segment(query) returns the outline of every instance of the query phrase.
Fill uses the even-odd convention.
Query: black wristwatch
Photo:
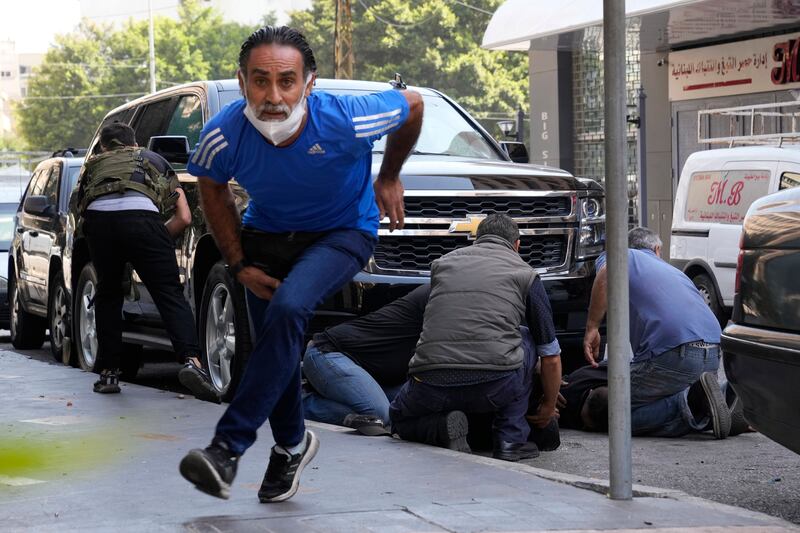
[[[232,265],[226,265],[226,268],[230,275],[235,279],[237,279],[238,274],[245,268],[252,264],[247,259],[243,259]]]

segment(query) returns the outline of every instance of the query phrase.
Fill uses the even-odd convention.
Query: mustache
[[[257,114],[259,115],[265,113],[283,113],[287,115],[291,113],[291,108],[286,104],[273,105],[269,104],[260,104],[257,109]]]

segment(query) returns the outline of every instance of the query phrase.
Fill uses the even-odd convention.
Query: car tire
[[[205,283],[202,297],[199,317],[201,348],[204,368],[208,370],[213,385],[225,402],[231,400],[239,383],[252,347],[246,303],[243,287],[231,277],[221,262],[214,265]]]
[[[47,323],[45,318],[29,313],[23,309],[18,289],[16,279],[12,278],[9,297],[10,307],[10,322],[9,327],[11,334],[11,342],[15,349],[40,349],[45,340]]]
[[[71,364],[75,356],[69,348],[65,349],[65,345],[70,342],[70,332],[69,328],[70,306],[63,278],[63,274],[59,271],[52,276],[49,290],[48,317],[47,321],[49,334],[50,351],[54,359],[65,364]]]
[[[97,344],[96,327],[94,315],[95,309],[93,303],[97,286],[97,275],[92,263],[88,262],[82,269],[79,276],[74,295],[72,318],[75,356],[81,369],[91,372],[95,371],[97,351]],[[91,301],[93,306],[88,307]]]
[[[697,274],[692,279],[694,284],[703,297],[705,301],[718,321],[722,328],[727,323],[728,317],[721,305],[715,285],[712,279],[706,274]]]

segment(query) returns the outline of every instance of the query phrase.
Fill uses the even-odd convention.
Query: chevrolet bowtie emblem
[[[451,224],[448,231],[451,233],[468,233],[468,239],[475,239],[477,234],[477,230],[480,223],[485,219],[487,215],[468,215],[466,219],[458,220],[454,220]]]

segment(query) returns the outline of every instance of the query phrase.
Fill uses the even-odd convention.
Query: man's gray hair
[[[637,227],[629,231],[628,238],[628,245],[630,249],[647,249],[655,252],[656,248],[662,247],[662,242],[659,236],[654,232],[647,228],[641,227]]]
[[[495,213],[490,215],[480,223],[477,229],[476,235],[477,239],[484,235],[495,235],[503,238],[513,245],[520,237],[519,227],[515,221],[507,215],[499,213]]]

